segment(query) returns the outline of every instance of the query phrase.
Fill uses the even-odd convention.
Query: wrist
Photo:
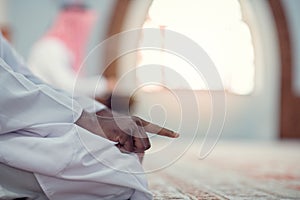
[[[96,133],[96,128],[98,124],[97,123],[97,118],[95,114],[94,113],[90,113],[83,110],[81,115],[77,121],[76,120],[75,124],[91,132]]]

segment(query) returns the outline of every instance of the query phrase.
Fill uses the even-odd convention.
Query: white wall
[[[280,82],[279,75],[279,57],[276,36],[276,32],[270,8],[265,0],[258,1],[241,1],[251,27],[254,40],[256,63],[256,72],[255,89],[252,95],[244,96],[240,96],[231,94],[227,94],[227,112],[226,119],[222,135],[223,138],[271,140],[278,137],[279,119],[279,86]],[[212,107],[209,94],[204,92],[195,92],[199,106],[199,111],[193,102],[194,97],[189,93],[185,91],[177,91],[182,101],[182,105],[178,104],[175,98],[173,98],[168,94],[163,92],[151,93],[141,92],[137,99],[137,107],[135,112],[147,119],[152,118],[155,122],[162,123],[167,114],[166,125],[176,130],[180,127],[181,133],[185,136],[192,137],[199,119],[200,121],[198,134],[203,136],[209,125],[209,121],[212,114]],[[190,114],[184,116],[184,123],[180,124],[181,107],[184,108]],[[158,105],[162,105],[160,109]]]
[[[0,0],[0,27],[3,25],[7,25],[7,0]]]

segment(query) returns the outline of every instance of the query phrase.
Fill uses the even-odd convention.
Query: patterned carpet
[[[160,142],[153,142],[153,149],[159,149],[149,153],[146,157],[144,161],[145,168],[148,172],[149,184],[156,200],[175,199],[300,199],[300,142],[249,143],[241,142],[219,142],[213,152],[206,158],[201,160],[198,156],[200,149],[193,145],[183,154],[178,154],[179,150],[186,149],[187,144],[169,144],[165,145]]]

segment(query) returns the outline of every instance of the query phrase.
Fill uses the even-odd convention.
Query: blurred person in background
[[[28,65],[33,73],[44,81],[54,86],[65,90],[73,94],[89,96],[95,98],[102,97],[110,93],[113,89],[115,81],[112,79],[107,79],[101,75],[93,76],[87,76],[82,66],[85,56],[85,49],[90,35],[97,19],[97,13],[90,9],[88,9],[84,1],[74,0],[65,0],[52,26],[33,47],[28,59]]]

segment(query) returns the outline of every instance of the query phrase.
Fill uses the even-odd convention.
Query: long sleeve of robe
[[[49,199],[130,199],[152,199],[151,193],[147,190],[147,183],[143,174],[143,170],[135,154],[123,154],[115,147],[114,143],[104,138],[97,136],[74,124],[82,112],[82,105],[63,92],[59,91],[44,83],[30,73],[7,42],[0,34],[0,162],[13,167],[34,173],[43,190]]]

